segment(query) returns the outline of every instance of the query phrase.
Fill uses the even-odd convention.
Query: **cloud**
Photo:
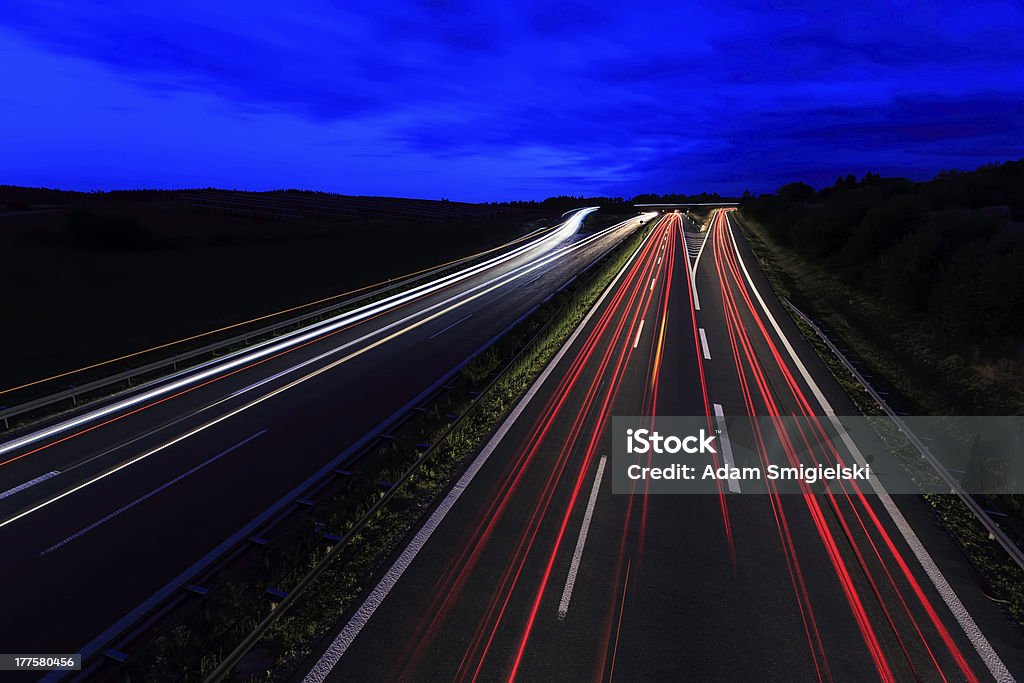
[[[54,114],[46,132],[27,119],[54,90],[77,93],[68,115],[92,122],[115,110],[123,124],[115,130],[95,125],[91,146],[116,152],[131,148],[139,158],[161,158],[147,130],[175,129],[185,119],[196,148],[217,147],[218,157],[177,158],[179,176],[240,174],[234,186],[252,185],[331,149],[338,163],[316,163],[331,189],[402,182],[394,194],[432,193],[439,178],[473,187],[483,198],[507,191],[509,179],[537,193],[692,191],[774,187],[793,176],[812,180],[865,169],[929,176],[939,167],[1020,155],[1024,13],[1019,4],[861,2],[825,6],[818,2],[624,3],[575,1],[469,2],[462,0],[398,0],[355,7],[349,3],[197,2],[155,3],[8,0],[0,26],[14,38],[25,87],[9,90],[0,106],[0,122],[20,135],[65,141],[49,165],[81,168],[76,177],[89,177],[90,156],[73,157],[80,128]],[[389,170],[437,168],[433,179]],[[98,162],[91,173],[98,184],[110,170]],[[53,67],[82,74],[74,85]],[[318,184],[315,176],[297,175],[291,180]],[[138,173],[149,182],[162,169]],[[255,156],[253,139],[268,150]]]

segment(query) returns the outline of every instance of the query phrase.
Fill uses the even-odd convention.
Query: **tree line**
[[[853,175],[840,176],[832,186],[817,190],[804,183],[789,183],[773,193],[741,198],[743,214],[762,225],[775,240],[827,268],[851,287],[886,301],[895,314],[917,315],[928,321],[942,340],[963,349],[967,344],[975,360],[1007,358],[1024,361],[1024,210],[1024,159],[1017,161],[988,165],[971,172],[945,171],[932,180],[920,182],[868,173],[858,181]]]

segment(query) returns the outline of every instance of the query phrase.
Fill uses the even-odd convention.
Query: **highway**
[[[707,233],[673,213],[664,216],[567,344],[362,602],[344,614],[339,627],[301,671],[304,682],[403,680],[669,680],[1006,681],[1024,675],[1020,633],[984,595],[975,573],[918,496],[891,497],[882,489],[850,482],[842,495],[740,492],[741,482],[720,482],[704,495],[615,495],[611,489],[611,419],[615,416],[703,416],[712,430],[719,416],[766,416],[788,457],[798,450],[829,463],[860,463],[870,445],[839,437],[833,417],[857,412],[785,312],[727,211],[716,211]]]
[[[181,589],[191,576],[248,536],[259,522],[293,501],[307,485],[336,468],[394,417],[408,411],[465,360],[636,229],[647,214],[589,235],[579,229],[590,209],[576,211],[561,224],[478,262],[323,322],[190,369],[14,435],[0,445],[0,597],[5,617],[0,622],[0,641],[5,652],[83,652],[87,658],[164,596]],[[353,254],[343,258],[378,258],[382,256]]]

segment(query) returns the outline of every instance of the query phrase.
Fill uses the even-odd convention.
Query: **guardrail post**
[[[945,482],[950,488],[950,494],[956,495],[988,533],[989,541],[994,540],[1004,549],[1009,557],[1024,570],[1024,550],[1012,539],[1006,533],[978,503],[973,496],[966,492],[949,470],[933,456],[927,447],[902,420],[873,386],[857,371],[849,360],[822,330],[818,325],[792,303],[788,298],[781,297],[782,303],[808,325],[868,393],[922,457]]]
[[[71,396],[70,396],[72,401],[73,407],[77,407],[77,402],[74,390],[75,390],[76,386],[74,385],[69,385],[68,387],[71,391]]]
[[[267,336],[271,339],[279,337],[286,328],[300,329],[312,321],[321,321],[364,300],[376,298],[393,289],[416,282],[438,272],[442,267],[435,267],[410,277],[389,278],[386,285],[357,296],[343,299],[334,306],[298,315],[287,321],[283,321],[186,352],[174,355],[170,360],[173,371],[177,371],[179,362],[207,356],[211,359],[219,358],[222,352],[244,338],[247,347],[252,339]],[[164,371],[168,363],[166,358],[156,362],[128,369],[105,378],[85,383],[82,388],[88,393],[120,383],[127,377],[129,386],[136,371],[141,376],[158,369]],[[66,389],[47,396],[32,400],[10,409],[14,417],[56,403],[60,403],[68,398],[67,389],[75,390],[75,386],[69,385]],[[77,397],[73,390],[71,396],[73,407],[77,407]],[[463,263],[475,257],[466,257],[458,261]],[[6,425],[10,416],[5,416],[4,421]],[[341,298],[341,294],[330,299]]]

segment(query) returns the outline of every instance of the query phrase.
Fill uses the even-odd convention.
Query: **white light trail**
[[[545,253],[577,232],[586,216],[598,210],[598,206],[578,210],[556,230],[534,241],[480,263],[340,315],[310,327],[261,344],[209,366],[205,365],[185,376],[158,387],[0,445],[0,456],[124,410],[183,389],[220,374],[251,363],[323,335],[396,308],[404,304],[493,268],[527,252],[543,248]],[[604,232],[589,236],[587,240]]]

